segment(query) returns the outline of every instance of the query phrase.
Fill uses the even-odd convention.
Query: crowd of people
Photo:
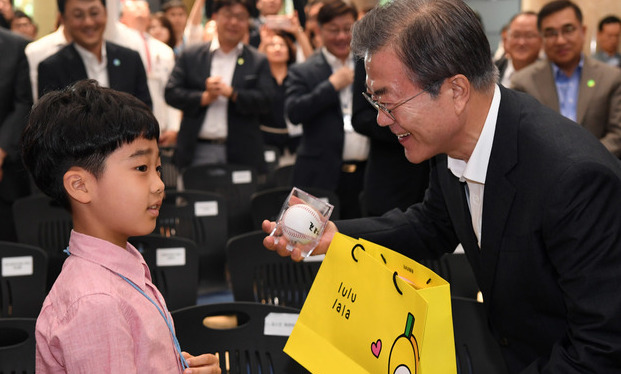
[[[190,165],[235,163],[266,173],[265,145],[274,146],[293,166],[292,185],[335,191],[341,203],[341,222],[331,223],[317,254],[325,252],[333,234],[339,231],[386,245],[416,259],[451,252],[462,243],[492,314],[491,329],[499,341],[512,340],[502,349],[511,372],[545,372],[546,368],[568,373],[576,367],[596,365],[604,372],[615,364],[606,352],[620,353],[618,344],[606,338],[621,332],[612,318],[621,303],[610,289],[619,249],[619,213],[608,208],[618,206],[621,147],[621,20],[612,14],[602,19],[597,30],[598,51],[590,57],[584,53],[586,29],[580,7],[568,0],[553,0],[536,11],[519,12],[507,22],[502,54],[494,61],[480,20],[468,7],[444,1],[408,0],[377,8],[377,0],[294,0],[289,12],[282,0],[196,0],[189,11],[182,0],[169,0],[153,11],[146,0],[58,0],[58,29],[42,37],[33,19],[6,0],[0,0],[0,42],[2,57],[0,95],[0,240],[16,240],[10,204],[30,193],[31,180],[22,163],[19,144],[31,107],[47,97],[44,108],[73,109],[71,104],[49,100],[79,100],[67,87],[97,98],[150,109],[137,117],[144,122],[151,114],[159,124],[159,134],[128,135],[127,144],[145,146],[137,151],[150,154],[151,142],[174,150],[173,162],[180,172]],[[78,208],[86,175],[76,175],[68,187]],[[581,283],[593,282],[610,303],[603,306]],[[520,320],[521,313],[536,313],[541,319],[510,324],[509,320]],[[542,297],[520,294],[520,288],[542,289]],[[283,246],[267,241],[266,246],[290,256]],[[506,272],[493,278],[496,260]],[[519,271],[535,274],[538,279],[520,279]],[[132,95],[117,97],[101,86]],[[546,339],[531,341],[543,327]],[[201,365],[212,365],[211,357],[201,356]],[[418,19],[438,17],[435,26]],[[77,249],[90,241],[75,237]],[[98,81],[98,85],[77,85],[84,80]],[[513,228],[507,233],[500,226],[504,222]],[[273,224],[266,222],[263,229],[270,232]],[[506,207],[512,199],[519,209]],[[458,205],[463,194],[468,205]],[[435,27],[445,25],[442,36]]]

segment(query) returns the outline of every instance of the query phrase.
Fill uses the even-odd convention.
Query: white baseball
[[[298,243],[303,245],[309,243],[319,235],[321,220],[319,214],[312,208],[305,204],[297,204],[289,207],[284,213],[282,218],[283,232],[284,236],[290,241]]]

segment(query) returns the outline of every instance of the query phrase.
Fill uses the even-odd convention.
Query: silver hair
[[[392,48],[409,72],[409,78],[420,87],[427,89],[432,96],[437,96],[443,81],[447,78],[459,74],[466,76],[476,90],[483,91],[490,89],[497,81],[498,71],[492,60],[491,50],[481,22],[474,11],[461,0],[394,0],[386,4],[376,7],[355,24],[353,29],[352,52],[362,58],[375,53],[386,47]]]

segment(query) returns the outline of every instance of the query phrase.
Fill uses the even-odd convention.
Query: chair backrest
[[[294,262],[289,258],[284,258],[264,248],[262,242],[266,234],[261,231],[254,231],[231,238],[227,245],[227,260],[232,286],[234,301],[249,301],[297,308],[301,308],[307,296],[321,263],[312,261]]]
[[[167,191],[159,215],[154,233],[166,237],[179,237],[192,240],[196,245],[199,258],[199,273],[201,279],[208,278],[219,280],[224,280],[224,269],[227,234],[227,220],[228,210],[224,198],[219,194],[211,192],[185,190],[187,191]]]
[[[261,229],[261,222],[266,219],[272,221],[276,220],[284,202],[291,191],[293,187],[283,187],[282,186],[268,189],[254,193],[251,197],[251,212],[253,227],[254,231]],[[340,206],[338,197],[336,193],[332,191],[315,188],[303,188],[304,191],[334,206],[330,219],[333,220],[339,219],[339,214]]]
[[[293,185],[293,174],[294,164],[289,164],[291,165],[286,165],[280,166],[275,169],[271,175],[270,180],[271,178],[271,184],[275,186],[290,187],[290,189]]]
[[[198,272],[199,264],[196,244],[191,240],[179,237],[166,237],[153,234],[151,235],[130,238],[129,242],[141,252],[150,270],[153,282],[162,294],[169,310],[173,310],[196,305],[198,294]]]
[[[47,267],[47,254],[41,249],[34,246],[10,242],[0,241],[0,257],[1,261],[0,278],[0,318],[16,317],[37,318],[46,295]]]
[[[274,314],[286,314],[284,320],[295,321],[300,310],[256,303],[232,302],[200,305],[175,311],[172,314],[178,339],[182,350],[186,351],[192,354],[213,353],[218,355],[223,373],[284,373],[288,374],[309,373],[282,351],[289,336],[275,335],[269,327],[272,321],[277,322],[283,320],[283,316]],[[207,327],[215,320],[223,322],[227,325],[216,328]]]
[[[468,259],[464,253],[447,253],[439,259],[433,260],[424,259],[419,262],[427,267],[450,283],[451,296],[463,297],[476,300],[479,289],[477,282]]]
[[[42,248],[48,255],[48,265],[47,286],[49,290],[60,272],[66,256],[62,251],[68,246],[70,234],[73,226],[71,214],[50,198],[41,194],[36,194],[16,200],[13,205],[13,214],[16,227],[18,242],[33,245]]]
[[[160,157],[162,165],[161,175],[166,189],[174,190],[177,189],[177,185],[179,173],[177,168],[172,159],[174,152],[174,148],[170,147],[160,147]]]
[[[182,176],[184,189],[191,190],[208,191],[221,194],[225,199],[228,211],[228,230],[229,236],[233,236],[242,233],[250,231],[252,227],[250,215],[250,196],[258,190],[257,174],[253,167],[230,164],[222,165],[204,165],[190,166],[183,171]]]
[[[452,307],[454,333],[458,374],[485,374],[489,373],[500,374],[505,374],[508,372],[498,344],[490,333],[488,326],[487,315],[484,304],[468,298],[452,297],[451,301]]]
[[[2,318],[0,321],[0,373],[30,374],[35,372],[35,330],[36,318]]]

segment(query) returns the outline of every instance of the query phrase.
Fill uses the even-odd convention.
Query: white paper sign
[[[158,248],[156,251],[156,266],[160,267],[171,266],[184,266],[186,263],[186,249],[182,247],[176,248]]]
[[[239,171],[234,171],[232,174],[232,180],[233,184],[247,184],[252,182],[252,174],[250,170],[241,170]]]
[[[2,277],[25,276],[32,275],[34,271],[33,266],[33,256],[19,256],[17,257],[8,257],[2,258]]]
[[[196,217],[213,216],[218,216],[218,201],[198,201],[200,202],[195,202],[194,207],[194,214]]]
[[[299,314],[291,313],[270,313],[265,317],[264,330],[264,335],[275,336],[289,336],[291,333],[295,324],[297,321]]]
[[[265,150],[264,155],[265,160],[268,164],[269,163],[276,161],[276,152],[273,150]]]

